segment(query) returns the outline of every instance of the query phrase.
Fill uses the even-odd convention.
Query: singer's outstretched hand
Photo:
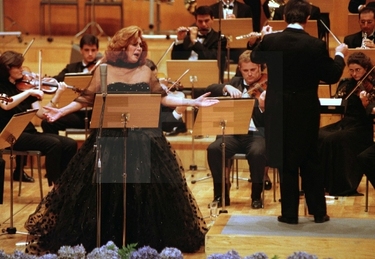
[[[43,114],[44,116],[48,122],[53,122],[57,120],[63,116],[63,114],[60,109],[51,107],[44,106],[45,112]]]
[[[214,105],[215,104],[219,102],[219,101],[220,100],[207,97],[208,96],[212,93],[208,92],[204,94],[195,99],[194,100],[194,106],[201,106],[201,107]]]

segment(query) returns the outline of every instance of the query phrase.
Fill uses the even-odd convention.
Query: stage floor
[[[233,249],[237,251],[243,257],[259,252],[266,253],[270,259],[276,255],[280,258],[285,258],[294,252],[301,251],[316,255],[319,258],[338,258],[342,259],[347,258],[373,258],[375,251],[374,245],[375,239],[375,219],[345,218],[334,218],[327,222],[320,224],[315,224],[312,217],[299,217],[299,225],[291,225],[278,222],[276,216],[263,216],[227,214],[220,214],[218,218],[206,236],[205,251],[207,256],[214,253],[224,253]]]

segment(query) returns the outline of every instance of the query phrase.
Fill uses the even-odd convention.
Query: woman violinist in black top
[[[375,92],[375,68],[372,72],[373,66],[370,58],[361,52],[355,52],[348,57],[347,65],[349,69],[350,78],[342,79],[339,83],[335,96],[337,98],[342,98],[347,101],[345,113],[340,121],[321,128],[319,132],[319,139],[321,163],[321,167],[325,176],[325,183],[326,191],[331,195],[340,196],[361,195],[356,191],[363,174],[358,167],[357,155],[368,147],[373,143],[373,126],[369,114],[371,114],[375,105],[375,100],[374,96]]]

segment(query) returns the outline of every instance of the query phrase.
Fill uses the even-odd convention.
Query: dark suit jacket
[[[231,85],[236,88],[240,90],[242,93],[245,88],[246,88],[244,84],[243,83],[243,77],[235,76],[228,83],[224,84],[213,84],[208,86],[205,91],[207,92],[211,92],[210,96],[212,97],[223,96],[223,89],[225,85]],[[255,125],[259,131],[260,134],[264,136],[264,113],[260,112],[259,108],[259,103],[257,99],[255,99],[255,103],[253,112],[252,117],[253,120]]]
[[[174,127],[186,127],[184,122],[183,122],[182,118],[178,119],[176,119],[173,115],[174,108],[172,108],[161,105],[160,114],[160,118],[159,123],[162,125],[158,126],[164,131],[168,132],[172,131]]]
[[[64,81],[65,75],[67,73],[72,73],[83,72],[84,67],[82,63],[82,61],[79,62],[67,64],[65,68],[56,76],[54,76],[55,79],[60,82]]]
[[[349,48],[354,48],[361,47],[362,45],[362,33],[360,30],[359,32],[349,35],[345,36],[344,39],[344,43],[348,45]]]
[[[212,29],[207,35],[203,43],[197,42],[193,44],[190,40],[190,35],[188,34],[185,38],[182,44],[176,45],[173,46],[171,54],[171,58],[177,60],[188,60],[191,54],[191,51],[195,51],[198,55],[198,60],[218,60],[218,51],[219,37],[219,33]],[[225,61],[226,53],[226,47],[227,43],[226,38],[222,37],[221,40],[221,63],[219,67],[220,69],[221,77],[223,80],[223,74],[225,69],[226,59]]]
[[[334,59],[330,58],[325,42],[309,35],[303,30],[290,28],[286,28],[283,32],[265,35],[251,53],[252,61],[258,63],[266,63],[268,71],[268,82],[265,109],[265,131],[268,165],[272,167],[291,169],[296,168],[307,159],[312,150],[317,151],[317,144],[320,115],[320,105],[317,93],[318,85],[321,80],[327,83],[336,83],[342,75],[345,65],[344,58],[336,55]]]
[[[317,26],[319,38],[322,39],[325,35],[327,31],[323,24],[319,21],[320,19],[326,24],[329,29],[330,25],[329,14],[325,14],[320,12],[320,8],[314,5],[310,5],[313,7],[311,9],[310,20],[317,20]],[[273,20],[284,20],[283,13],[284,15],[284,9],[285,5],[282,5],[275,9],[274,13]]]
[[[366,4],[366,0],[350,0],[348,6],[348,11],[351,13],[359,13],[358,8],[361,5],[367,4],[365,5],[367,6],[365,7],[370,7],[375,8],[375,3],[374,1],[368,2],[370,3]]]
[[[251,8],[243,3],[236,1],[234,1],[233,6],[233,13],[236,17],[237,18],[251,18],[252,16]],[[220,2],[219,2],[210,6],[213,12],[214,16],[214,18],[220,18]]]

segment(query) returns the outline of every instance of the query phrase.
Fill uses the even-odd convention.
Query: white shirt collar
[[[294,23],[292,24],[288,24],[287,28],[300,29],[304,30],[303,29],[303,27],[298,23]]]

